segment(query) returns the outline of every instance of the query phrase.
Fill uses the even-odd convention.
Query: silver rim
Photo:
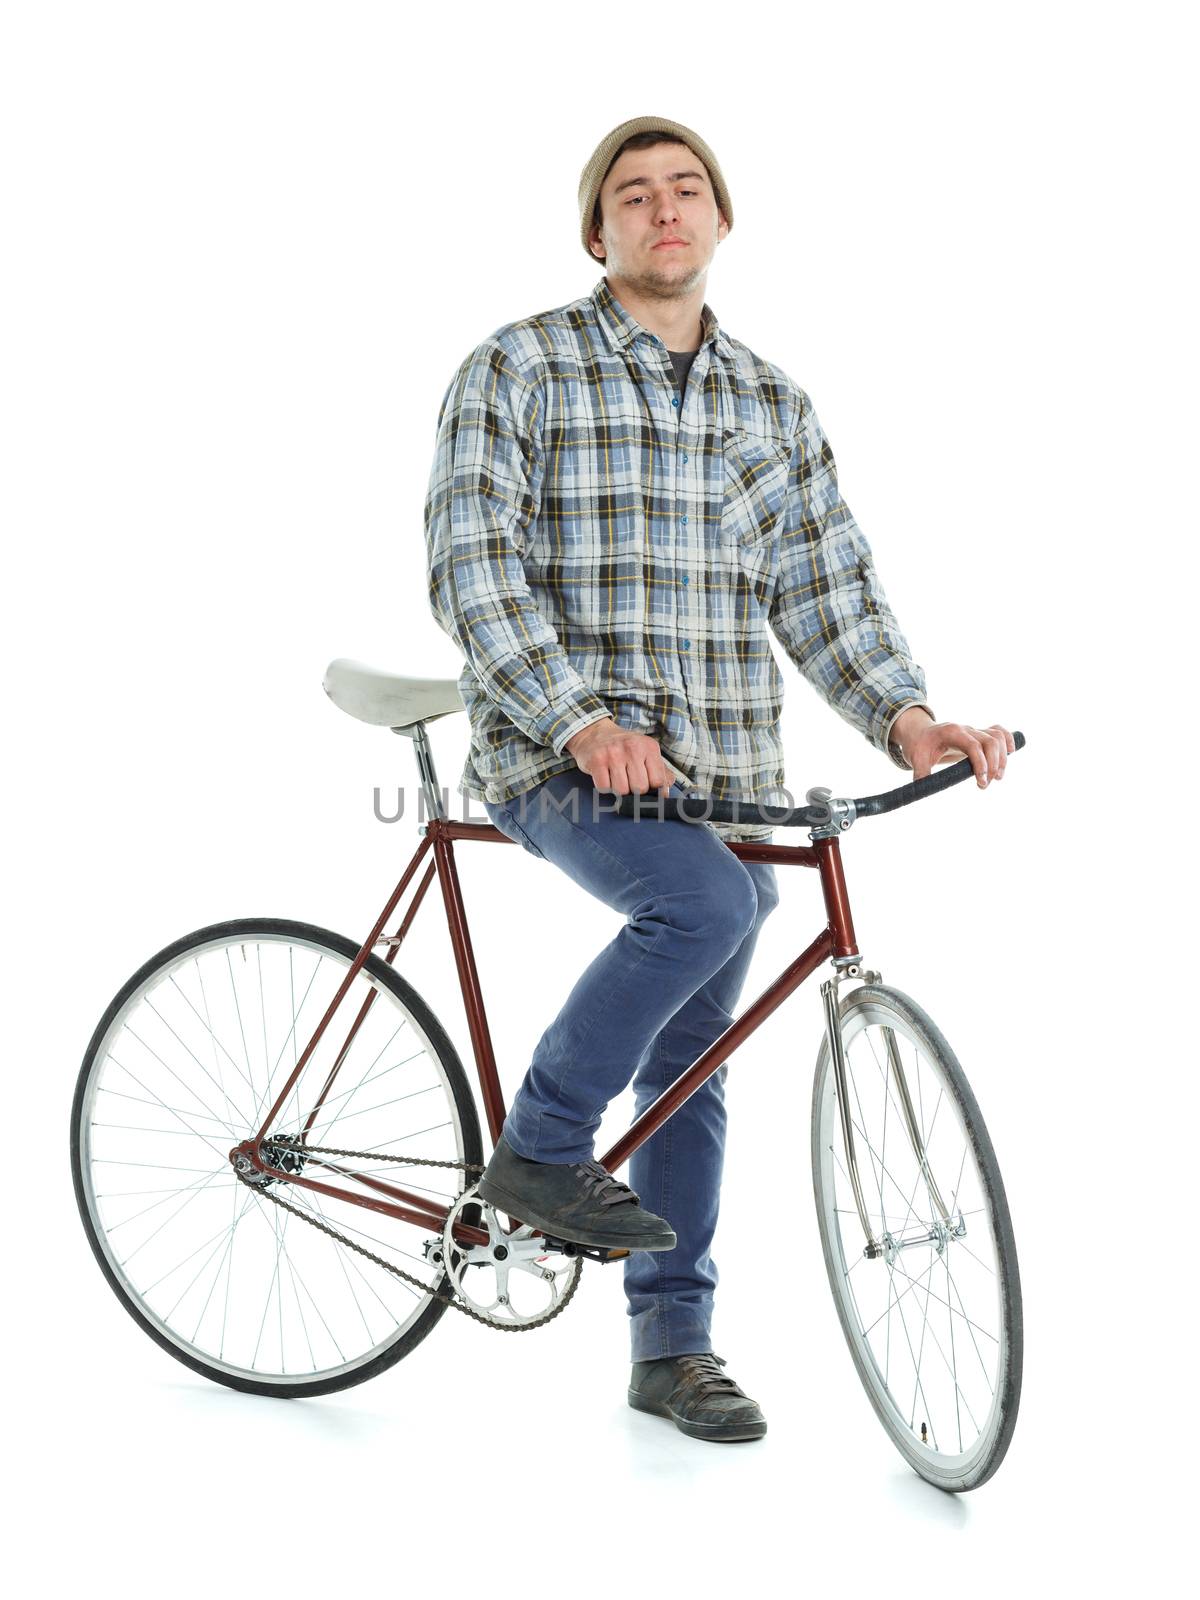
[[[877,1238],[890,1241],[888,1256],[866,1259],[865,1242],[845,1164],[834,1075],[824,1043],[818,1065],[814,1160],[819,1220],[835,1298],[855,1363],[878,1414],[901,1451],[924,1477],[963,1487],[987,1464],[1001,1424],[1008,1351],[1002,1272],[992,1205],[954,1092],[933,1042],[892,1006],[873,999],[854,1004],[842,1015],[848,1090],[864,1201]],[[944,1226],[905,1130],[884,1029],[892,1031],[933,1174],[953,1221],[961,1218],[962,1236]]]
[[[281,1197],[424,1282],[422,1293],[235,1179],[227,1152],[258,1128],[344,977],[351,960],[323,944],[284,933],[249,931],[197,945],[157,970],[130,995],[105,1034],[91,1064],[81,1106],[80,1159],[83,1191],[96,1238],[126,1296],[179,1351],[229,1376],[285,1386],[339,1378],[371,1363],[414,1328],[444,1278],[422,1253],[426,1234],[410,1225],[289,1183],[278,1188]],[[270,1132],[299,1133],[368,994],[376,995],[309,1135],[308,1144],[463,1161],[463,1132],[448,1076],[426,1034],[392,991],[360,971]],[[413,1168],[375,1160],[338,1162],[451,1204],[466,1184],[455,1169]],[[319,1180],[356,1187],[335,1173],[308,1167]]]

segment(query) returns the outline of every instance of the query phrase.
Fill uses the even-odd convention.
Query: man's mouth
[[[660,249],[678,246],[686,246],[687,242],[679,239],[672,238],[659,241],[655,244],[654,249]]]

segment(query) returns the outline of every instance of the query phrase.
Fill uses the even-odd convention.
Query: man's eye
[[[642,195],[638,195],[629,198],[626,203],[627,205],[632,204],[636,204],[649,197]],[[698,191],[687,189],[679,191],[682,194],[692,196],[698,195]]]

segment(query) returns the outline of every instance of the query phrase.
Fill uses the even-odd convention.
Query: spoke
[[[192,963],[200,989],[204,1012],[203,1020],[212,1045],[214,1066],[218,1074],[225,1100],[227,1111],[233,1116],[234,1108],[226,1087],[218,1049],[218,1042],[212,1025],[211,1016],[198,956],[193,956]],[[172,973],[170,980],[187,1005],[193,1005]],[[249,1084],[251,1095],[253,1102],[253,1087]]]
[[[909,1287],[897,1294],[889,1294],[889,1307],[884,1313],[880,1313],[869,1326],[863,1328],[863,1337],[867,1337],[901,1300],[910,1293],[912,1289],[918,1287],[923,1279],[932,1271],[935,1262],[931,1262],[916,1280],[906,1273],[901,1274],[907,1279]],[[894,1290],[894,1267],[887,1267],[889,1280],[893,1280]]]
[[[406,1094],[373,1106],[360,1108],[340,1119],[346,1121],[384,1109],[443,1087],[440,1082],[423,1089]],[[331,1123],[317,1135],[314,1131],[314,1143],[323,1143],[324,1138],[329,1137],[329,1129],[334,1125]]]
[[[206,1120],[210,1120],[220,1123],[226,1130],[230,1138],[237,1139],[238,1135],[237,1129],[212,1111],[194,1090],[187,1085],[162,1058],[155,1056],[160,1063],[182,1087],[205,1107]],[[109,1050],[107,1058],[149,1094],[160,1100],[165,1109],[171,1109],[138,1076]],[[186,1120],[182,1113],[173,1110],[172,1114],[187,1125]],[[128,1029],[133,1038],[138,1039],[132,1029]]]
[[[289,990],[291,996],[292,1016],[291,1025],[276,1057],[274,1065],[268,1069],[269,1084],[274,1084],[277,1071],[290,1042],[292,1046],[292,1070],[299,1059],[295,1040],[298,1017],[303,1010],[324,958],[319,958],[298,1007],[295,1004],[293,973],[293,946],[288,944]],[[297,1109],[296,1115],[299,1116],[299,1078],[293,1088],[293,1096]],[[257,945],[260,992],[262,983],[261,945]],[[265,1015],[264,1017],[264,1051],[266,1047]]]
[[[203,1016],[177,980],[173,971],[169,976],[169,982],[193,1014],[204,1026],[214,1048],[214,1058],[218,1050],[226,1058],[250,1091],[252,1102],[254,1098],[254,1086],[250,1078],[242,1071],[241,1067],[217,1035],[211,1024],[203,981],[198,964],[198,958],[194,958],[193,963],[195,965],[205,1008],[205,1012]],[[226,1093],[227,1103],[239,1118],[243,1115],[233,1104]],[[225,1092],[223,1074],[218,1086]],[[159,1015],[156,1009],[152,1006],[149,1008]],[[211,1079],[215,1083],[219,1080]],[[200,1065],[198,1058],[194,1057]]]
[[[377,1063],[391,1047],[398,1034],[406,1024],[407,1019],[402,1019],[400,1023],[381,1047],[354,1088],[340,1098],[343,1102],[330,1121],[325,1124],[321,1137],[327,1136],[329,1130],[344,1114],[351,1100],[367,1082],[376,1082],[388,1073],[406,1064],[415,1057],[408,1057],[388,1068],[375,1079],[371,1076]]]
[[[214,1239],[219,1240],[225,1236],[228,1230],[220,1230],[212,1238],[200,1246],[158,1279],[143,1292],[141,1297],[144,1301],[153,1289],[207,1247]],[[164,1323],[169,1323],[175,1311],[205,1269],[208,1263],[221,1247],[218,1242],[162,1319]],[[234,1223],[235,1229],[244,1218],[247,1210],[255,1197],[251,1192],[245,1205]]]
[[[364,1310],[350,1275],[346,1258],[349,1254],[353,1259],[353,1252],[347,1252],[334,1240],[329,1241],[334,1247],[335,1258],[363,1326],[363,1330],[369,1342],[374,1346],[377,1342],[372,1332]],[[375,1295],[380,1304],[385,1305],[381,1298],[356,1264],[356,1270],[359,1276]],[[323,1219],[328,1220],[318,1197],[314,1193],[313,1198],[316,1202],[317,1209]],[[388,1316],[394,1315],[389,1311]]]
[[[297,1283],[297,1272],[289,1253],[287,1260],[289,1279],[309,1354],[309,1369],[315,1373],[317,1369],[317,1360],[299,1294]],[[338,1348],[340,1357],[342,1353],[335,1340],[335,1348]],[[305,1293],[311,1295],[305,1284]]]
[[[223,1154],[219,1147],[211,1143],[209,1137],[193,1129],[180,1129],[148,1128],[143,1125],[110,1124],[106,1122],[92,1121],[89,1125],[93,1128],[120,1131],[133,1131],[152,1134],[156,1137],[190,1137],[199,1139],[211,1148]]]
[[[332,1222],[315,1192],[309,1191],[305,1194],[304,1203],[310,1198],[315,1202],[318,1213],[330,1226],[337,1226],[341,1232],[365,1242],[393,1252],[428,1269],[430,1263],[422,1256],[416,1256],[389,1240],[382,1239],[339,1218],[336,1224]],[[394,1320],[394,1314],[378,1294],[359,1266],[356,1252],[347,1253],[336,1240],[331,1240],[341,1256],[345,1257],[372,1290],[381,1305]],[[407,1290],[416,1298],[418,1293],[411,1285],[389,1273],[389,1279]]]
[[[975,1419],[966,1396],[958,1385],[956,1372],[947,1358],[934,1329],[931,1323],[929,1329],[930,1338],[941,1357],[957,1393],[961,1396],[962,1404],[975,1428],[977,1434],[981,1431]],[[907,1273],[902,1273],[907,1278]]]
[[[147,995],[145,1001],[146,1008],[157,1018],[218,1091],[225,1097],[225,1090],[152,1002]],[[165,1067],[179,1083],[212,1114],[211,1109],[201,1098],[199,1094],[181,1079],[161,1056],[126,1023],[126,1031]],[[243,1116],[239,1108],[237,1116]]]
[[[161,1108],[171,1112],[182,1119],[183,1115],[178,1108],[169,1105],[158,1096],[148,1100],[143,1096],[134,1096],[125,1092],[116,1090],[100,1082],[96,1087],[97,1093],[102,1093],[133,1102]],[[223,1118],[189,1110],[185,1115],[202,1120],[211,1120],[217,1122],[230,1133],[234,1134],[234,1127]],[[154,1090],[147,1090],[153,1096]]]
[[[853,1126],[860,1135],[862,1141],[870,1153],[872,1160],[872,1164],[878,1163],[882,1173],[892,1185],[900,1199],[905,1201],[904,1190],[893,1174],[885,1167],[866,1133],[853,1118],[851,1113],[851,1121]],[[923,1220],[913,1211],[911,1196],[906,1202],[906,1212],[900,1227],[906,1226],[910,1217],[919,1224]]]
[[[452,1122],[448,1120],[441,1123],[417,1130],[412,1133],[384,1140],[377,1144],[368,1146],[364,1154],[373,1154],[384,1149],[386,1145],[406,1142],[411,1139],[417,1138],[429,1133],[453,1126]]]
[[[168,1187],[159,1187],[143,1189],[96,1191],[94,1197],[97,1201],[121,1198],[137,1197],[150,1194],[157,1194],[169,1196],[178,1195],[181,1191],[179,1185]],[[241,1186],[230,1171],[228,1183],[234,1187]],[[218,1184],[214,1183],[213,1188],[226,1187],[225,1183]]]
[[[999,1336],[991,1334],[967,1316],[961,1294],[947,1266],[948,1282],[960,1304],[958,1313],[966,1325],[980,1363],[984,1378],[990,1393],[994,1395],[994,1388],[985,1362],[975,1337],[976,1331],[991,1339],[999,1347]],[[948,1251],[946,1258],[948,1263]]]
[[[957,1199],[960,1188],[967,1155],[967,1144],[964,1139],[963,1153],[959,1171],[953,1188],[951,1192],[952,1200],[952,1207],[957,1209]]]
[[[227,1229],[218,1229],[216,1232],[156,1279],[141,1292],[141,1297],[144,1301],[159,1285],[211,1245],[213,1241],[222,1239],[226,1235]],[[254,1199],[254,1194],[249,1193],[247,1204]],[[245,1213],[245,1206],[238,1218],[239,1223]]]
[[[227,1253],[226,1280],[221,1335],[218,1350],[218,1357],[223,1360],[228,1325],[229,1293],[232,1279],[233,1259],[237,1234],[237,1196],[235,1191],[233,1208],[234,1215],[230,1228],[230,1246]]]
[[[165,1190],[140,1191],[146,1193],[160,1193],[163,1197],[111,1226],[107,1224],[105,1230],[110,1238],[120,1229],[174,1198],[178,1197],[181,1192],[179,1187]],[[218,1174],[214,1173],[206,1180],[198,1179],[190,1185],[186,1185],[183,1192],[205,1188],[223,1188],[224,1184],[216,1185],[213,1181]],[[123,1197],[119,1194],[102,1196],[98,1194],[96,1200]],[[129,1191],[136,1195],[139,1191]]]
[[[253,1122],[255,1128],[259,1125],[266,1089],[260,1098],[253,1081],[253,1071],[237,987],[231,956],[232,946],[225,945],[226,964],[230,981],[231,992],[237,1018],[251,1091],[255,1108]],[[242,950],[244,963],[245,954],[243,945]]]
[[[231,1227],[213,1277],[213,1282],[202,1306],[190,1339],[190,1343],[197,1344],[200,1327],[221,1277],[222,1271],[231,1253],[236,1233],[235,1229]],[[228,1294],[228,1280],[227,1280],[226,1303]]]
[[[156,1170],[214,1174],[222,1169],[184,1167],[169,1163],[155,1162],[133,1161],[111,1158],[91,1157],[91,1165],[111,1164],[126,1167],[135,1167],[148,1168]]]
[[[208,1182],[197,1185],[190,1185],[186,1191],[187,1198],[183,1200],[176,1210],[167,1217],[138,1245],[120,1263],[123,1270],[149,1243],[201,1194],[207,1190]]]
[[[921,1283],[937,1264],[937,1257],[922,1270],[922,1273],[915,1279],[901,1266],[901,1274],[906,1280],[909,1286],[896,1296],[897,1301],[909,1293],[910,1288],[921,1286],[929,1296],[940,1304],[948,1307],[954,1315],[958,1315],[967,1325],[998,1345],[999,1337],[969,1317],[965,1310],[957,1311],[928,1285]],[[883,1319],[886,1312],[881,1314],[862,1332],[870,1333]],[[963,1303],[959,1295],[960,1306]],[[889,1269],[889,1276],[893,1275]]]
[[[228,1161],[228,1147],[224,1147],[208,1135],[193,1127],[184,1115],[165,1106],[165,1103],[160,1102],[166,1110],[180,1122],[188,1133],[198,1138],[224,1162]],[[127,1067],[109,1052],[108,1059],[153,1097],[154,1091],[145,1084]],[[161,1129],[134,1129],[158,1136],[166,1134],[169,1130]],[[228,1137],[237,1139],[237,1132],[226,1124]],[[209,1117],[208,1120],[222,1121],[220,1118]]]
[[[922,1308],[922,1322],[920,1340],[917,1353],[917,1371],[919,1380],[921,1363],[923,1359],[925,1336],[928,1330],[929,1306],[928,1286],[926,1291]],[[928,1270],[931,1274],[936,1258],[931,1249]],[[913,1406],[913,1412],[915,1416],[916,1396],[916,1389],[914,1389]],[[908,1276],[901,1262],[900,1269],[902,1276]],[[894,1268],[889,1270],[889,1275],[894,1277]],[[915,1417],[910,1416],[910,1427]],[[921,1391],[924,1396],[923,1385]]]
[[[424,1256],[418,1256],[400,1246],[392,1239],[383,1239],[339,1218],[336,1225],[341,1232],[395,1253],[426,1268],[430,1265]],[[298,1201],[304,1206],[315,1204],[322,1218],[328,1221],[328,1215],[321,1203],[321,1197],[314,1191],[297,1188],[289,1193],[289,1198]],[[347,1200],[347,1204],[354,1205],[354,1200]],[[431,1226],[430,1233],[436,1233],[436,1229]],[[356,1205],[355,1210],[365,1209]]]
[[[265,994],[262,973],[262,959],[261,944],[255,944],[256,969],[258,976],[264,1071],[267,1088],[267,1097],[271,1096],[273,1075],[271,1070],[265,1011]]]
[[[908,1201],[910,1211],[918,1188],[922,1183],[924,1176],[924,1172],[921,1166],[917,1162],[917,1174]],[[942,1097],[940,1093],[938,1103],[935,1107],[929,1130],[929,1136],[931,1139],[940,1106]],[[924,1134],[922,1136],[923,1148],[928,1149]],[[931,1199],[928,1194],[928,1186],[926,1185],[927,1197]],[[964,1158],[966,1151],[966,1147],[964,1143]]]
[[[268,1287],[257,1339],[251,1359],[251,1366],[257,1370],[257,1359],[270,1308],[272,1296],[278,1283],[280,1255],[282,1248],[278,1208],[271,1207],[270,1218],[276,1242],[274,1267]],[[282,1368],[284,1357],[281,1334],[280,1353],[280,1363]],[[283,1213],[285,1227],[288,1213]],[[261,991],[261,959],[259,965]],[[264,1014],[264,1044],[266,1039]]]
[[[932,1411],[921,1381],[920,1364],[913,1350],[901,1297],[897,1297],[896,1305],[899,1310],[902,1328],[916,1377],[916,1385],[912,1409],[909,1416],[909,1428],[913,1427],[917,1393],[925,1400],[929,1429],[934,1441],[934,1448],[938,1449],[936,1431],[933,1420]]]
[[[386,1043],[357,1084],[353,1087],[337,1094],[328,1096],[321,1104],[321,1111],[327,1110],[339,1101],[347,1100],[358,1092],[367,1082],[376,1083],[393,1071],[404,1065],[409,1058],[393,1064],[374,1077],[370,1076],[372,1068],[388,1048]],[[281,1122],[277,1131],[293,1131],[287,1122]],[[295,1129],[299,1128],[301,1120],[297,1119]]]
[[[992,1277],[996,1276],[995,1270],[984,1261],[961,1239],[953,1240],[955,1247],[968,1255],[985,1271]]]

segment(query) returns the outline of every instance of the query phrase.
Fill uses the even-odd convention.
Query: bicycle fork
[[[931,1202],[938,1216],[930,1229],[922,1227],[898,1238],[887,1232],[877,1241],[864,1202],[855,1150],[854,1131],[848,1096],[846,1065],[839,1013],[837,986],[843,977],[860,977],[865,981],[879,983],[881,975],[853,963],[838,966],[833,977],[820,984],[827,1036],[834,1073],[846,1167],[860,1221],[866,1241],[864,1255],[871,1260],[885,1255],[890,1265],[901,1250],[936,1243],[940,1254],[947,1237],[962,1237],[966,1230],[961,1214],[952,1221],[928,1162],[893,1029],[882,1027],[888,1061],[888,1071],[895,1084],[903,1122]]]

